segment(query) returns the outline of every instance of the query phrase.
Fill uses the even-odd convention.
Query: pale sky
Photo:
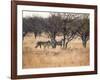
[[[50,12],[40,12],[38,11],[36,12],[36,11],[23,11],[23,17],[35,17],[36,16],[36,17],[43,17],[43,18],[46,18],[50,16]],[[74,15],[76,15],[76,17],[80,17],[80,18],[83,18],[84,17],[84,14],[83,13],[78,13],[78,15],[76,15],[77,13],[76,14],[74,13]],[[89,18],[89,14],[87,14]],[[72,13],[73,14],[73,13]],[[85,14],[86,15],[86,14]]]
[[[28,11],[23,11],[23,17],[27,17],[38,16],[46,18],[49,17],[50,13],[49,15],[49,12],[40,12]]]

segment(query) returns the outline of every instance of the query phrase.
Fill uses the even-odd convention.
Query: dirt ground
[[[42,36],[36,38],[35,40],[34,35],[35,34],[28,34],[24,37],[23,44],[23,55],[22,60],[23,58],[22,63],[23,61],[22,67],[25,68],[38,68],[53,67],[61,67],[76,66],[84,66],[89,65],[89,48],[90,50],[89,45],[89,40],[87,43],[87,47],[85,48],[83,47],[81,39],[79,38],[73,40],[68,44],[68,48],[66,49],[64,49],[59,46],[58,45],[56,49],[52,49],[51,47],[47,48],[44,49],[43,47],[41,48],[37,47],[39,48],[35,48],[36,42],[39,41],[45,41],[50,40],[46,35],[42,35]],[[59,40],[62,38],[60,37],[56,37],[57,40]]]

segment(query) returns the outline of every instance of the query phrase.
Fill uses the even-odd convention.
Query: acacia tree
[[[45,19],[45,32],[48,33],[51,39],[52,47],[55,48],[56,48],[56,39],[55,39],[57,35],[58,32],[59,34],[61,29],[62,23],[62,19],[60,15],[61,14],[56,13],[52,13],[52,15],[51,13],[49,17]]]
[[[62,21],[63,19],[62,29],[61,30],[63,31],[61,31],[63,35],[64,44],[63,47],[67,48],[68,43],[75,38],[76,33],[78,28],[79,27],[75,26],[76,21],[77,23],[76,19],[78,18],[76,14],[70,13],[66,13],[62,14]]]
[[[50,37],[55,40],[57,32],[58,33],[59,32],[61,28],[60,28],[62,24],[61,16],[59,16],[56,14],[51,14],[51,16],[50,16],[46,19],[44,20],[46,20],[46,24],[45,28],[47,33],[49,33]]]
[[[81,21],[82,23],[81,28],[79,28],[78,33],[81,38],[83,46],[84,46],[85,49],[86,47],[87,42],[89,39],[89,15],[88,14],[86,15],[87,14],[83,15],[83,17]]]
[[[23,18],[23,38],[28,32],[32,32],[32,25],[30,21],[29,22],[29,18]]]
[[[81,37],[82,41],[84,47],[86,47],[86,42],[88,41],[89,37],[90,36],[86,34],[89,34],[89,19],[87,15],[72,13],[50,13],[50,16],[46,17],[48,18],[38,17],[34,16],[34,17],[27,18],[23,18],[23,31],[26,35],[27,32],[33,32],[35,36],[36,38],[36,36],[41,34],[43,32],[48,33],[51,39],[51,42],[53,39],[54,43],[55,48],[56,47],[56,43],[54,42],[56,42],[55,37],[56,39],[57,34],[62,34],[64,42],[64,45],[63,46],[67,48],[68,43],[75,38],[79,36]]]
[[[24,31],[26,35],[27,32],[33,32],[35,36],[36,39],[36,36],[41,34],[44,30],[44,19],[40,17],[31,17],[29,18],[23,18],[23,33]]]
[[[66,38],[66,42],[65,47],[67,48],[68,43],[75,38],[78,37],[77,32],[79,34],[82,40],[83,46],[86,47],[86,43],[89,39],[89,17],[88,19],[89,15],[87,14],[70,14],[72,13],[65,15],[66,17],[64,21],[63,30],[62,28],[63,32],[62,31],[64,38],[65,40]]]

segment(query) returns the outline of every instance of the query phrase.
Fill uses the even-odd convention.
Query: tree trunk
[[[63,48],[67,47],[65,46],[65,42],[66,38],[64,37],[67,35],[63,34],[62,44]]]
[[[66,47],[64,48],[68,48],[68,42],[66,42]]]
[[[36,31],[34,34],[36,40],[37,35]]]
[[[86,49],[86,45],[87,41],[82,41],[84,49],[85,47]]]
[[[86,44],[87,42],[86,37],[87,39],[86,33],[83,33],[81,37],[82,41],[83,47],[86,48]]]
[[[26,36],[27,32],[23,32],[23,41],[25,36]]]
[[[55,41],[56,36],[56,32],[52,33],[52,37]]]
[[[51,42],[52,48],[56,48],[56,42],[55,37],[56,39],[56,33],[51,33]]]

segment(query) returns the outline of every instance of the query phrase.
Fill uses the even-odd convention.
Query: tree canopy
[[[58,35],[56,34],[60,34],[65,38],[63,39],[68,41],[67,42],[71,41],[75,36],[79,36],[80,35],[81,37],[82,33],[84,33],[88,34],[87,36],[89,36],[89,19],[89,14],[85,14],[79,13],[81,14],[77,13],[51,13],[49,14],[51,15],[46,18],[41,17],[37,16],[29,17],[26,18],[25,16],[23,19],[23,32],[25,33],[29,32],[33,32],[35,36],[36,37],[42,33],[45,32],[43,33],[48,33],[50,37],[50,38],[55,39],[55,37]],[[88,37],[87,37],[88,39],[87,40],[90,38]]]

